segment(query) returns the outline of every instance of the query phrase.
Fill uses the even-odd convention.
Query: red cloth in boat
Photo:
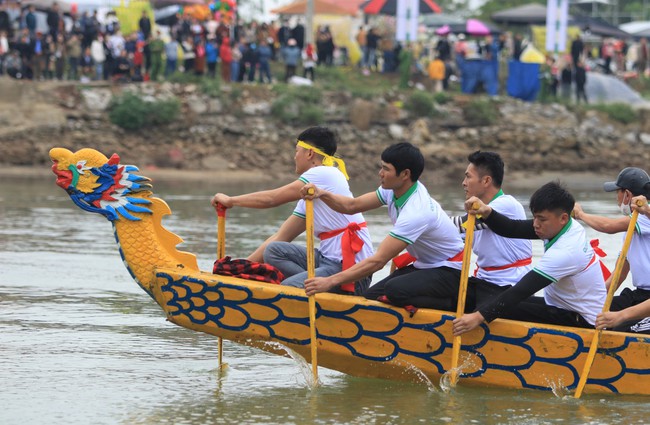
[[[250,261],[245,259],[232,259],[228,256],[215,261],[213,269],[213,274],[223,275],[264,282],[278,284],[285,278],[282,272],[276,268],[268,264]]]

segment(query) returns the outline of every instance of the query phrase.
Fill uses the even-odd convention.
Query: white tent
[[[619,28],[633,35],[636,35],[642,33],[648,33],[650,30],[650,21],[635,21],[620,25]]]

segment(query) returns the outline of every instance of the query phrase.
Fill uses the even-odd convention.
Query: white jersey
[[[353,197],[345,176],[336,167],[318,166],[309,169],[300,176],[299,180],[305,183],[311,183],[322,189],[338,195]],[[332,210],[320,198],[313,201],[314,211],[314,232],[317,236],[322,233],[345,228],[353,221],[360,225],[366,221],[361,213],[350,215],[342,214]],[[341,262],[342,258],[341,240],[344,234],[340,234],[320,241],[319,250],[322,255],[331,260]],[[355,255],[356,263],[373,255],[373,246],[367,227],[363,227],[356,233],[364,242],[363,248]],[[294,209],[293,214],[304,219],[306,217],[305,200],[300,200]]]
[[[627,258],[632,276],[633,285],[637,288],[646,290],[650,290],[650,219],[643,215],[639,215],[636,227],[636,231],[632,239],[627,256]]]
[[[388,206],[388,214],[394,226],[388,235],[407,243],[407,252],[415,258],[414,267],[420,269],[435,268],[445,266],[460,269],[462,264],[462,258],[463,242],[457,229],[451,220],[436,201],[432,199],[427,190],[420,182],[416,182],[407,192],[396,200],[393,191],[381,188],[377,189],[376,193],[381,203]],[[455,261],[450,261],[453,257]]]
[[[594,252],[587,238],[583,227],[575,220],[571,218],[569,222],[556,237],[549,241],[545,241],[545,253],[533,270],[554,282],[544,289],[544,297],[547,304],[567,310],[579,313],[586,321],[594,325],[597,314],[601,312],[607,295],[606,288],[598,258]]]
[[[478,270],[475,277],[500,286],[509,286],[514,285],[527,273],[532,269],[532,244],[531,240],[507,238],[498,235],[488,228],[475,232],[473,250],[477,257]],[[500,191],[489,204],[494,210],[511,219],[521,220],[526,219],[524,208],[515,198],[509,195],[505,195]],[[528,265],[517,265],[517,262],[521,262],[528,259]]]

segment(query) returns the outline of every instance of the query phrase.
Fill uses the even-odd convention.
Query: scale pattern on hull
[[[287,307],[296,304],[307,305],[307,296],[287,294],[272,284],[257,297],[256,286],[244,286],[225,282],[217,276],[209,281],[191,276],[158,273],[169,316],[178,319],[182,317],[205,332],[219,335],[219,330],[226,330],[281,342],[293,346],[309,347],[309,323],[307,314],[296,314],[296,309]],[[442,312],[433,315],[421,310],[415,315],[427,315],[432,321],[411,320],[399,310],[371,302],[350,303],[332,310],[326,309],[319,300],[317,315],[318,339],[328,342],[346,355],[374,362],[390,362],[398,360],[416,366],[428,375],[437,376],[445,372],[452,344],[450,332],[453,315]],[[517,327],[509,336],[483,325],[462,347],[463,355],[471,360],[464,365],[462,377],[481,380],[495,374],[508,374],[508,383],[517,382],[516,387],[549,390],[556,386],[575,387],[579,379],[579,371],[590,346],[577,329],[573,333],[569,328]],[[600,386],[604,392],[618,392],[618,383],[625,376],[647,377],[650,373],[649,367],[633,368],[626,365],[625,350],[639,339],[628,335],[612,345],[600,350],[599,363],[608,363],[607,375],[595,373],[588,384]],[[377,340],[382,349],[374,352],[359,341]],[[339,335],[320,331],[321,323],[327,328],[340,327],[346,330]],[[408,336],[415,333],[427,339],[425,344]],[[562,351],[550,350],[550,341],[563,346]],[[367,323],[386,323],[369,330]]]

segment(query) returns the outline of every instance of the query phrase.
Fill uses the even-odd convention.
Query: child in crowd
[[[303,68],[303,77],[307,78],[308,73],[310,76],[310,80],[314,81],[314,71],[316,63],[318,57],[316,52],[312,44],[308,43],[305,48],[306,49],[302,52]]]

